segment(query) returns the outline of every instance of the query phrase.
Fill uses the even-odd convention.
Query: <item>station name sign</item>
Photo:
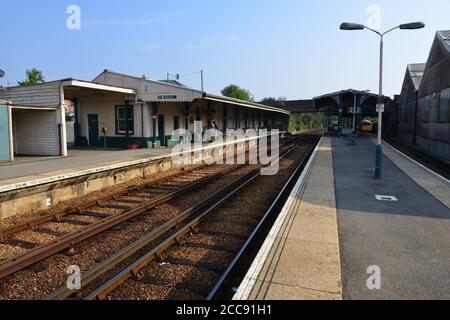
[[[177,98],[177,96],[175,95],[161,95],[157,96],[157,99],[160,100],[176,100]]]

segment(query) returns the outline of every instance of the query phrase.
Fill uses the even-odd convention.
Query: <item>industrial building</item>
[[[146,77],[136,77],[106,70],[92,81],[82,81],[69,78],[30,86],[5,88],[0,91],[0,98],[9,102],[2,108],[8,110],[10,119],[6,132],[11,145],[2,142],[3,154],[8,147],[9,158],[13,159],[14,155],[31,155],[68,156],[67,145],[101,147],[105,145],[109,148],[126,148],[131,144],[147,147],[171,146],[175,142],[170,140],[173,131],[182,128],[193,131],[195,121],[201,121],[205,130],[210,122],[214,121],[221,130],[258,128],[286,130],[289,124],[289,112],[282,109],[210,94],[189,88],[177,83],[151,80]],[[67,113],[72,115],[73,124],[67,125],[66,120]],[[68,136],[73,136],[73,141],[68,141]],[[68,133],[67,128],[74,131]]]
[[[408,66],[404,81],[400,100],[399,115],[399,137],[400,141],[415,149],[441,161],[450,162],[450,119],[449,115],[450,81],[450,31],[438,31],[431,49],[428,60],[426,64],[414,64]]]

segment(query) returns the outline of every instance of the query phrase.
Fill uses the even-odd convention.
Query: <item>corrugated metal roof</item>
[[[170,84],[179,86],[187,88],[187,86],[175,80],[159,80],[159,82],[162,82]]]
[[[147,102],[191,102],[196,99],[202,98],[204,92],[173,84],[124,74],[108,70],[107,69],[93,80],[94,83],[99,83],[117,87],[132,88],[137,92],[137,100]]]
[[[415,90],[418,91],[420,87],[421,81],[422,81],[426,65],[425,63],[421,63],[419,64],[409,64],[408,67],[409,74],[411,78],[414,85]]]
[[[197,99],[203,99],[218,101],[236,105],[287,114],[290,114],[289,111],[279,108],[271,107],[256,103],[220,96],[205,93],[201,91],[170,83],[131,76],[109,70],[106,70],[93,80],[94,83],[100,83],[112,86],[134,88],[136,91],[138,100],[146,102],[191,102]]]
[[[310,99],[306,100],[292,100],[280,101],[276,100],[264,102],[262,104],[287,110],[288,111],[292,113],[307,113],[314,112],[318,111],[315,108],[314,104],[314,100]]]
[[[437,34],[444,46],[448,51],[450,54],[450,30],[445,30],[443,31],[438,31]]]
[[[290,114],[290,112],[286,110],[280,108],[274,107],[269,106],[253,102],[245,101],[228,97],[209,94],[205,93],[204,98],[204,99],[214,101],[226,103],[230,104],[243,106],[249,108],[259,109],[263,110],[276,112],[281,113],[288,115]]]
[[[344,90],[336,92],[323,95],[322,96],[314,97],[313,100],[317,100],[326,98],[330,98],[341,95],[342,94],[350,93],[355,94],[361,94],[367,96],[378,97],[378,94],[371,93],[370,91],[359,91],[361,90],[347,89],[349,90]]]

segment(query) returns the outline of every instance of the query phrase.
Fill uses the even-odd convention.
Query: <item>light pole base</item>
[[[375,173],[375,179],[381,179],[382,175],[382,170],[381,172],[382,164],[382,145],[380,144],[379,143],[376,147],[376,154]]]

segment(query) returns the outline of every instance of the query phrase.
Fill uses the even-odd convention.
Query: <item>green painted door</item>
[[[11,160],[10,147],[10,140],[9,119],[9,113],[8,106],[6,105],[0,105],[0,161],[7,161]]]
[[[164,115],[159,115],[158,118],[158,134],[161,145],[162,146],[166,146],[165,131],[165,122]]]
[[[99,122],[98,115],[96,114],[89,114],[88,117],[88,121],[89,141],[89,145],[91,146],[95,146],[99,144]]]

